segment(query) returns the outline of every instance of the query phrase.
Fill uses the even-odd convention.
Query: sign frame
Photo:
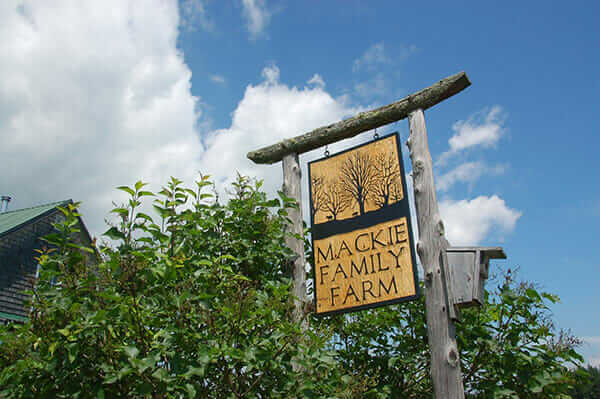
[[[313,303],[316,317],[330,316],[369,309],[406,302],[420,298],[421,294],[416,258],[416,244],[414,239],[405,173],[401,148],[401,142],[398,132],[393,132],[343,150],[334,154],[310,161],[307,167],[309,184],[308,188],[311,230],[311,249],[312,255],[311,276],[313,280]],[[396,220],[402,217],[406,217],[406,224],[409,243],[409,255],[412,266],[414,289],[414,294],[398,298],[322,312],[318,312],[317,295],[317,272],[315,248],[315,237],[317,240],[374,226],[380,223]],[[403,198],[398,201],[399,205],[394,206],[398,214],[393,217],[388,216],[394,209],[382,213],[377,217],[366,220],[365,218],[355,217],[338,222],[337,227],[325,226],[315,230],[313,200],[311,164],[323,161],[372,144],[379,141],[394,137],[397,152],[403,193]]]

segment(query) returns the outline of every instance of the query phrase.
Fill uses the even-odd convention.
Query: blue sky
[[[245,159],[245,152],[399,99],[463,69],[472,81],[472,87],[426,112],[430,148],[434,161],[440,206],[451,244],[503,246],[509,259],[497,265],[520,268],[520,276],[563,298],[553,309],[559,327],[568,328],[586,340],[582,350],[589,361],[600,364],[600,256],[598,252],[600,212],[598,95],[600,90],[600,30],[596,24],[600,6],[595,2],[501,2],[453,2],[425,3],[338,1],[217,0],[145,1],[34,2],[7,1],[0,4],[0,149],[3,161],[0,191],[13,197],[11,209],[69,198],[83,200],[82,213],[93,234],[100,234],[112,200],[120,200],[113,187],[143,179],[157,188],[172,174],[190,182],[198,170],[212,174],[222,190],[237,171],[265,179],[265,187],[272,192],[281,185],[280,166],[256,166]],[[409,132],[405,120],[380,130],[380,134],[397,130],[405,141]],[[329,149],[333,151],[370,139],[370,132]],[[304,163],[323,154],[320,149],[301,158]]]

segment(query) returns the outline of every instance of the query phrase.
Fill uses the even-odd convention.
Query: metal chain
[[[377,132],[377,128],[375,128],[374,131],[373,140],[377,140],[379,138],[379,134]]]

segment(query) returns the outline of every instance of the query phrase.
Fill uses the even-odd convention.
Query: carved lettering
[[[342,241],[337,257],[338,260],[342,255],[342,251],[344,251],[344,250],[348,252],[348,256],[352,256],[352,253],[350,249],[345,241]]]
[[[334,287],[331,287],[331,305],[332,307],[335,306],[335,298],[340,296],[336,294],[335,295],[335,290],[339,290],[340,288],[336,286],[332,286]]]
[[[334,282],[335,281],[338,274],[339,273],[343,274],[344,278],[347,279],[348,277],[344,270],[344,269],[341,263],[338,263],[338,265],[336,268],[333,279],[330,281]]]
[[[380,272],[389,270],[390,268],[391,267],[387,266],[384,268],[382,266],[381,257],[381,253],[377,253],[376,256],[378,260],[378,271]]]
[[[315,292],[318,312],[323,313],[379,303],[413,296],[417,293],[410,249],[411,244],[405,217],[393,221],[383,222],[375,226],[314,241],[315,247]]]
[[[332,243],[330,242],[328,246],[327,251],[324,255],[320,247],[317,247],[317,263],[320,263],[319,258],[319,254],[323,260],[324,261],[332,260],[333,258],[333,254]],[[329,258],[328,259],[328,254],[331,257]]]
[[[368,240],[369,238],[369,233],[364,233],[358,235],[355,240],[355,249],[359,252],[365,252],[371,249],[368,244],[368,241],[366,247],[362,248],[359,247],[359,239],[362,237],[366,237],[367,239]]]
[[[364,281],[362,281],[362,293],[363,301],[366,301],[366,293],[370,293],[373,298],[377,298],[378,297],[374,295],[372,291],[373,285],[372,281],[368,280]],[[367,289],[366,287],[367,283],[369,287]]]
[[[377,248],[375,246],[376,243],[384,247],[386,246],[386,243],[378,240],[379,236],[379,235],[385,230],[381,229],[377,232],[378,233],[374,235],[374,232],[371,232],[370,234],[372,246],[371,248],[373,249]]]
[[[350,296],[352,296],[354,297],[356,302],[360,302],[360,300],[358,296],[356,294],[351,284],[349,287],[346,293],[346,295],[343,304],[346,304],[347,300]]]
[[[400,237],[404,237],[405,233],[406,235],[406,230],[404,229],[405,225],[405,223],[404,222],[394,226],[396,241],[395,239],[395,244],[399,244],[406,241],[406,239],[400,239]]]
[[[329,265],[324,265],[319,268],[320,272],[321,281],[320,284],[322,285],[324,281],[324,276],[325,276],[329,273],[324,273],[323,270],[329,268]]]
[[[364,274],[366,275],[370,274],[368,272],[366,257],[362,256],[362,260],[360,263],[360,269],[352,259],[351,262],[351,277],[354,277],[354,272],[356,269],[357,275],[361,275],[361,273],[364,269]]]
[[[403,253],[406,248],[407,247],[401,246],[403,247],[399,247],[397,255],[396,253],[394,253],[393,249],[388,250],[388,254],[389,253],[394,257],[396,264],[396,268],[400,268],[401,266],[399,260],[399,258]]]
[[[398,292],[397,285],[396,287],[395,277],[392,277],[391,281],[390,282],[389,287],[386,288],[386,287],[382,280],[379,280],[379,296],[381,296],[381,291],[382,289],[389,295],[391,291],[392,285],[394,288],[394,294],[397,294]]]

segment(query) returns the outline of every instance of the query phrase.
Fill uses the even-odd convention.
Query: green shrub
[[[91,251],[70,241],[76,224],[75,205],[63,210],[67,218],[47,240],[51,248],[40,255],[41,274],[31,300],[32,312],[28,323],[0,329],[0,398],[44,398],[57,397],[80,398],[126,397],[137,398],[271,398],[344,396],[345,383],[335,366],[333,354],[323,349],[330,336],[315,330],[304,333],[291,321],[290,282],[284,272],[291,252],[284,245],[286,209],[296,204],[282,196],[283,208],[278,200],[268,200],[258,184],[240,176],[234,184],[232,198],[226,205],[219,204],[207,190],[212,184],[202,177],[193,190],[185,188],[174,178],[158,195],[145,190],[141,181],[133,187],[118,187],[130,196],[127,206],[112,209],[121,221],[106,232],[119,246],[101,248],[102,260],[96,267],[87,267],[84,254]],[[159,215],[158,221],[139,209],[150,199]]]

